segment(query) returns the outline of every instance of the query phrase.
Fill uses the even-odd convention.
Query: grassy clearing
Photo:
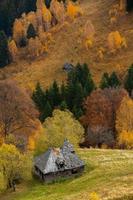
[[[85,160],[86,166],[85,171],[83,175],[74,179],[71,179],[56,183],[52,184],[43,184],[35,180],[25,184],[18,186],[16,193],[10,193],[0,196],[0,200],[82,200],[87,200],[90,193],[94,191],[98,193],[103,200],[109,199],[110,200],[114,199],[115,200],[133,200],[133,151],[111,150],[92,150],[84,149],[82,150],[78,150],[80,157]]]

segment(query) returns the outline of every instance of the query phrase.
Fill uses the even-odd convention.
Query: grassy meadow
[[[100,196],[102,200],[133,200],[133,151],[123,150],[113,150],[83,149],[79,149],[78,152],[81,158],[85,161],[86,165],[85,171],[82,176],[78,177],[74,179],[65,180],[50,184],[43,184],[36,180],[33,180],[29,182],[21,184],[17,186],[17,192],[9,192],[0,196],[0,200],[89,200],[90,193],[95,192]]]

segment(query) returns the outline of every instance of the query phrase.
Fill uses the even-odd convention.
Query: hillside
[[[18,185],[17,193],[8,193],[5,195],[0,196],[2,200],[46,200],[82,200],[88,200],[90,192],[97,192],[102,199],[103,200],[133,200],[133,171],[132,167],[133,163],[133,156],[132,151],[116,150],[92,150],[82,149],[84,150],[79,150],[79,154],[86,164],[86,170],[82,176],[75,179],[66,180],[62,182],[52,184],[44,185],[36,181],[31,182],[24,185]]]
[[[108,1],[106,0],[100,0],[96,1],[90,0],[81,0],[81,6],[84,12],[83,16],[79,17],[72,22],[64,25],[64,27],[54,33],[53,36],[55,42],[49,46],[49,50],[48,54],[41,57],[34,61],[29,61],[19,60],[18,63],[14,63],[0,70],[0,79],[8,78],[15,79],[24,87],[29,87],[33,89],[36,82],[40,81],[42,85],[46,87],[55,79],[61,82],[61,81],[65,80],[65,74],[62,69],[62,67],[65,62],[69,62],[75,64],[78,62],[84,63],[85,61],[89,66],[96,83],[99,83],[101,76],[104,72],[108,72],[117,71],[121,78],[122,78],[126,72],[127,68],[131,65],[133,56],[133,13],[120,17],[117,24],[114,28],[110,24],[108,12],[112,5],[117,2],[113,0]],[[96,53],[98,48],[102,47],[106,48],[107,44],[107,35],[113,30],[118,30],[127,40],[128,47],[119,51],[116,55],[110,55],[106,54],[103,60],[97,60],[97,55]],[[85,24],[89,18],[92,22],[96,30],[95,43],[93,48],[87,51],[83,44],[81,31]]]

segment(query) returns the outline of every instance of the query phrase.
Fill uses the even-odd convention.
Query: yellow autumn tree
[[[94,41],[95,29],[91,21],[89,19],[85,24],[84,28],[83,29],[83,36],[86,49],[88,49],[93,46]]]
[[[8,42],[8,46],[9,52],[11,56],[12,61],[16,61],[18,54],[18,49],[14,40],[12,40]]]
[[[97,52],[97,57],[100,59],[98,60],[103,60],[104,59],[105,49],[102,47],[100,47]]]
[[[118,133],[118,141],[120,145],[124,145],[128,148],[133,148],[133,100],[128,97],[125,97],[122,102],[120,107],[117,112],[116,125],[116,129]]]
[[[33,151],[35,149],[36,145],[36,139],[37,141],[39,137],[40,138],[42,134],[41,135],[43,128],[42,130],[42,125],[38,119],[36,122],[36,130],[32,131],[29,136],[28,140],[28,144],[27,149],[31,151]]]
[[[63,143],[64,139],[68,138],[67,139],[76,146],[77,146],[82,139],[84,135],[84,129],[78,120],[74,119],[74,118],[73,114],[69,111],[54,110],[53,115],[52,117],[46,119],[43,125],[44,129],[42,135],[38,140],[36,144],[36,152],[39,153],[40,153],[45,150],[49,147],[60,147]]]
[[[52,16],[50,10],[49,12],[49,8],[48,10],[45,5],[44,5],[42,9],[42,14],[43,20],[45,27],[45,29],[46,31],[50,29],[51,27]]]
[[[81,8],[80,7],[80,6],[74,4],[72,1],[68,1],[67,6],[67,12],[68,18],[69,16],[72,20],[73,19],[78,16],[83,14],[83,12]]]
[[[124,36],[123,38],[120,33],[118,31],[114,31],[114,32],[109,33],[108,37],[107,41],[108,39],[108,45],[110,52],[114,53],[115,52],[123,47],[126,48],[127,46],[126,40]]]
[[[27,154],[23,154],[19,152],[17,148],[13,145],[9,144],[3,144],[0,148],[0,175],[1,175],[0,179],[2,176],[6,187],[9,188],[13,188],[15,191],[15,187],[14,180],[16,180],[19,176],[20,178],[21,179],[29,179],[31,178],[32,162],[32,157]]]
[[[22,23],[20,19],[16,19],[13,25],[13,38],[17,45],[19,45],[20,41],[26,36],[26,32],[25,28]]]

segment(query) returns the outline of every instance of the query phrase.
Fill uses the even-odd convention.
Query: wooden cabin
[[[61,148],[57,149],[52,148],[50,149],[45,153],[35,158],[34,167],[34,172],[39,178],[41,180],[45,182],[51,182],[57,180],[61,178],[66,178],[74,176],[82,173],[84,169],[85,164],[84,163],[76,154],[75,152],[72,144],[70,144],[68,140],[65,140],[63,145]]]

